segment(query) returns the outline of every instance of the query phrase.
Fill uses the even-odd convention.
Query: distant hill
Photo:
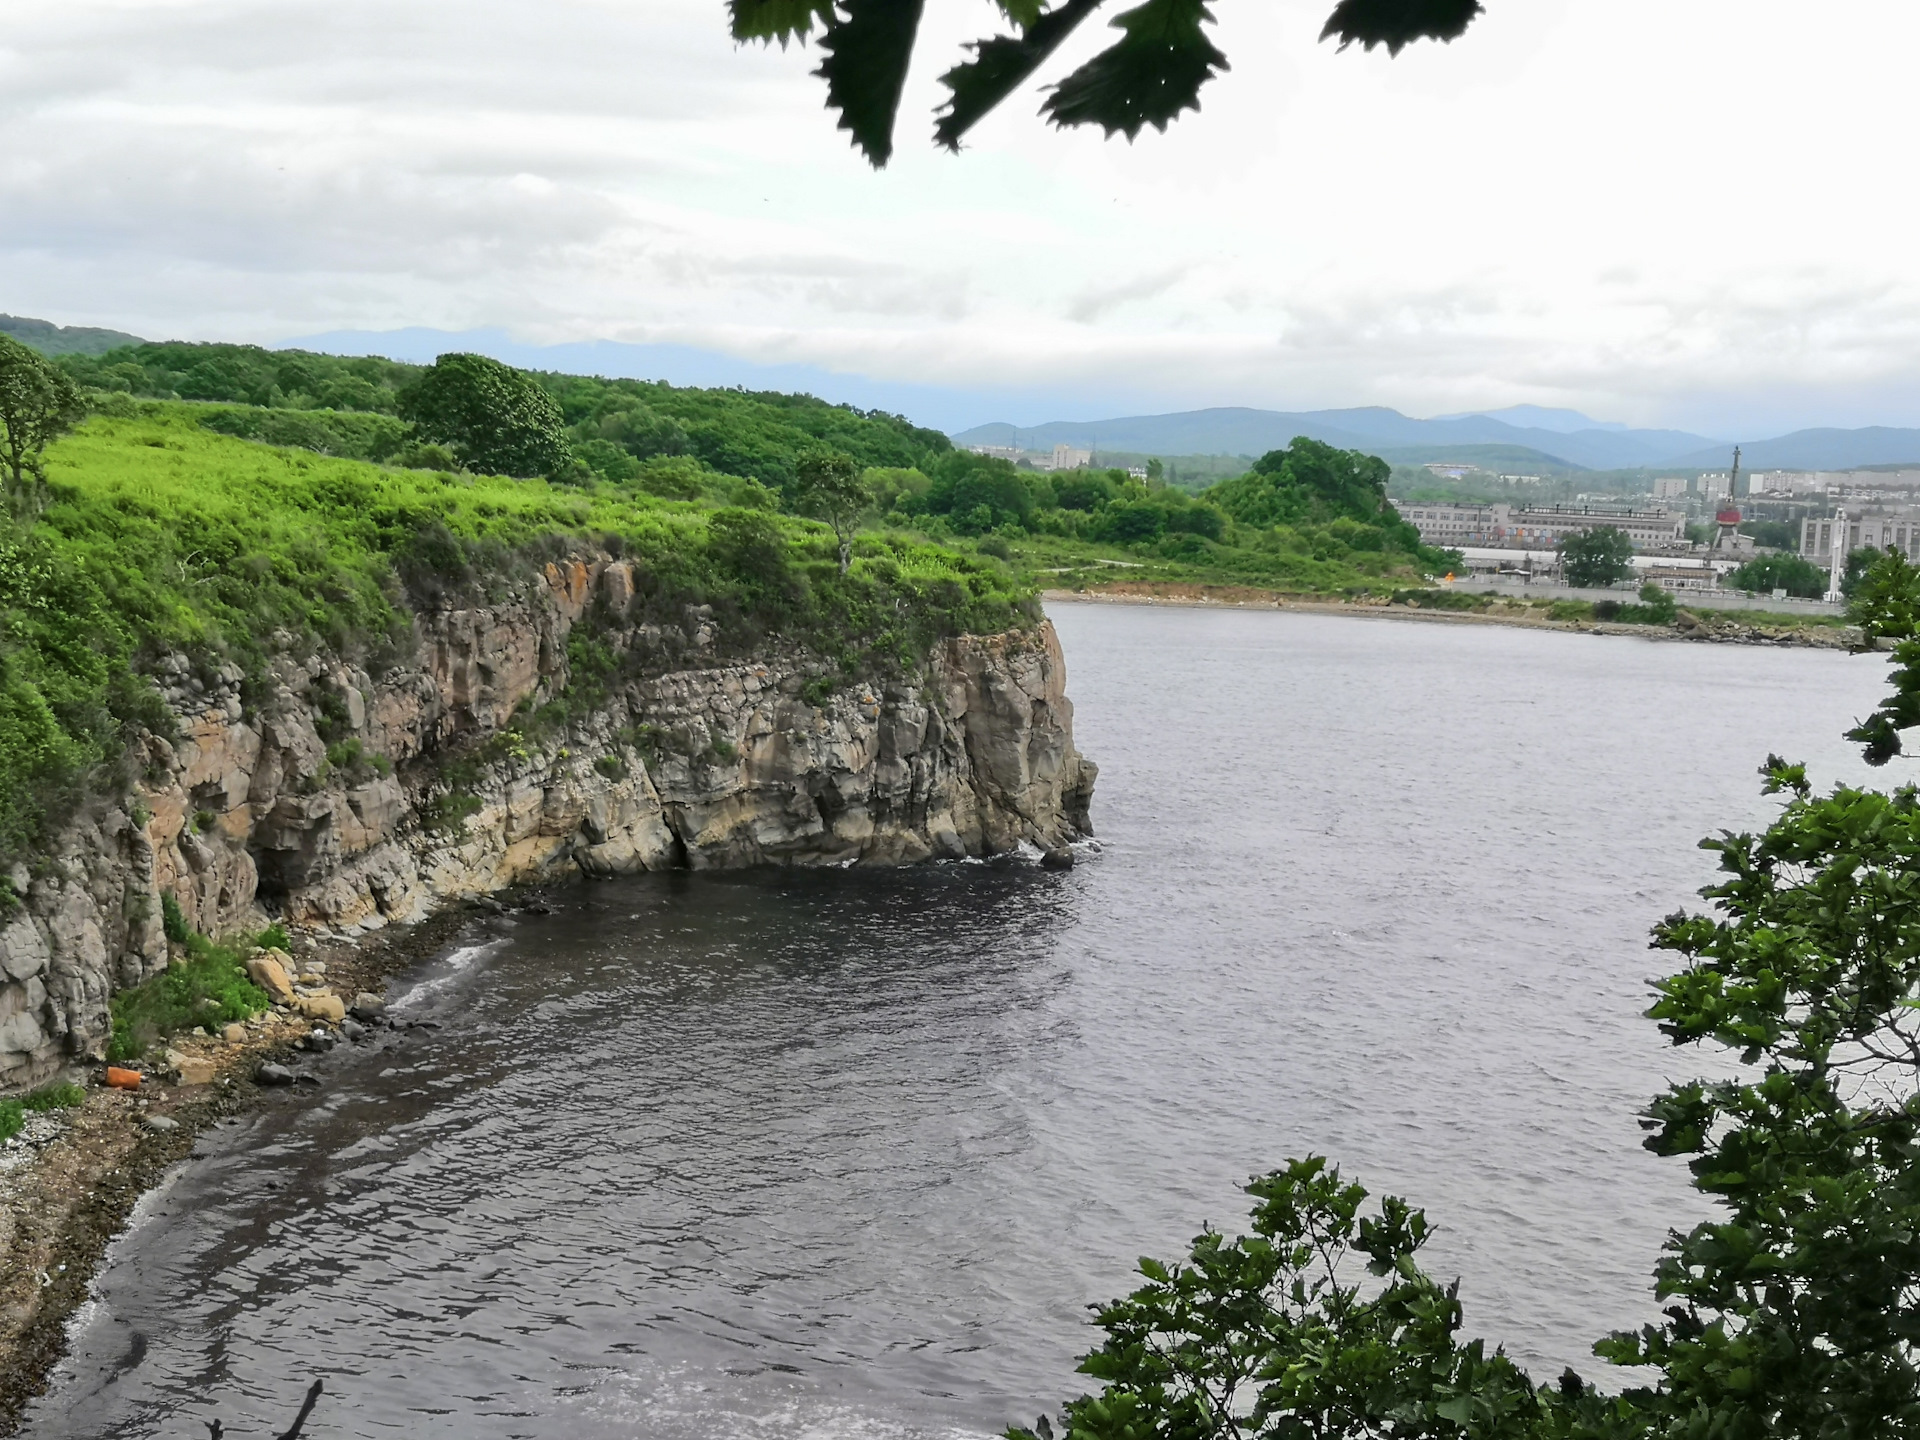
[[[1920,429],[1875,426],[1857,429],[1811,428],[1771,439],[1742,442],[1742,466],[1748,469],[1837,470],[1876,465],[1920,464]],[[1724,446],[1696,452],[1667,463],[1679,468],[1710,465],[1724,467],[1730,460],[1730,447]]]
[[[0,314],[0,331],[27,346],[49,356],[74,354],[99,355],[119,347],[144,343],[141,337],[109,329],[90,327],[62,327],[43,320]]]
[[[1411,418],[1384,406],[1305,412],[1281,412],[1234,407],[1086,422],[1053,422],[1040,426],[982,425],[953,435],[956,444],[1020,445],[1033,450],[1049,450],[1056,444],[1154,454],[1258,454],[1285,446],[1298,434],[1347,449],[1415,451],[1430,459],[1452,459],[1461,446],[1519,447],[1529,452],[1533,464],[1566,469],[1617,469],[1669,463],[1673,456],[1712,445],[1712,440],[1688,432],[1599,427],[1568,431],[1517,425],[1479,414],[1427,420]],[[1573,411],[1544,412],[1562,423],[1587,419]]]

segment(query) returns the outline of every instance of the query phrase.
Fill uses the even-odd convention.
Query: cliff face
[[[260,928],[269,918],[351,932],[419,918],[443,904],[525,879],[574,870],[599,877],[679,866],[893,864],[1059,846],[1086,833],[1095,767],[1074,751],[1062,656],[1052,629],[947,640],[907,684],[837,687],[821,662],[777,647],[755,663],[719,663],[711,618],[691,610],[678,626],[632,623],[633,573],[605,557],[547,565],[543,578],[494,603],[419,616],[414,656],[377,678],[332,659],[280,660],[265,699],[243,707],[238,669],[195,678],[179,656],[163,661],[159,677],[179,725],[175,742],[148,736],[134,750],[135,791],[125,805],[97,804],[69,825],[42,862],[11,877],[24,903],[0,920],[0,1091],[36,1082],[68,1058],[96,1053],[107,1037],[109,995],[166,967],[161,896],[172,895],[193,928],[215,935]],[[589,712],[572,703],[565,725],[514,723],[568,688],[568,635],[583,622],[618,667]]]

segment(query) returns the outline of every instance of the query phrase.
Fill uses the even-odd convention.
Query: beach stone
[[[222,1032],[222,1039],[229,1044],[236,1044],[243,1043],[246,1038],[247,1033],[245,1025],[237,1022],[226,1025]]]
[[[140,1123],[148,1130],[158,1133],[166,1133],[176,1131],[181,1128],[178,1121],[166,1116],[155,1116],[151,1115],[142,1118]]]
[[[286,1067],[275,1063],[267,1063],[260,1066],[256,1073],[256,1082],[264,1086],[283,1086],[292,1085],[294,1078],[293,1073]]]
[[[384,1016],[386,1007],[379,997],[368,992],[362,992],[357,994],[350,1010],[358,1020],[369,1023]]]
[[[206,1057],[189,1056],[180,1058],[176,1065],[180,1085],[209,1085],[215,1078],[217,1068],[214,1061]]]
[[[338,996],[330,994],[296,997],[294,1007],[301,1014],[311,1019],[323,1020],[337,1024],[346,1016],[346,1006]]]
[[[1043,868],[1051,870],[1067,870],[1073,868],[1075,862],[1073,852],[1070,848],[1062,846],[1050,849],[1043,853],[1040,863]]]
[[[365,1038],[369,1033],[368,1029],[350,1016],[341,1022],[341,1033],[348,1041],[357,1042]]]
[[[288,1004],[294,999],[292,983],[285,967],[274,957],[280,952],[265,952],[247,960],[247,968],[250,978],[268,994],[277,1004]]]

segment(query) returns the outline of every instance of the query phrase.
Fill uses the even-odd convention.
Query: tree
[[[1192,1241],[1185,1264],[1140,1260],[1146,1285],[1094,1311],[1106,1339],[1079,1367],[1105,1388],[1065,1404],[1061,1429],[1072,1440],[1178,1440],[1453,1434],[1508,1438],[1534,1435],[1546,1400],[1504,1354],[1458,1338],[1462,1315],[1456,1287],[1441,1287],[1420,1269],[1415,1256],[1430,1234],[1425,1214],[1392,1196],[1364,1215],[1367,1191],[1315,1156],[1252,1180],[1251,1235],[1229,1238],[1209,1228]],[[1055,1428],[1044,1416],[1033,1429],[1010,1429],[1010,1440],[1050,1440]]]
[[[824,520],[834,532],[837,541],[840,573],[846,575],[850,566],[852,540],[859,515],[871,504],[871,497],[862,479],[860,466],[850,457],[838,452],[816,452],[801,459],[796,469],[794,497],[797,508]]]
[[[1647,1146],[1658,1154],[1689,1157],[1695,1188],[1716,1199],[1723,1214],[1669,1240],[1655,1276],[1668,1321],[1595,1347],[1616,1364],[1658,1366],[1662,1383],[1639,1403],[1653,1420],[1643,1433],[1664,1436],[1898,1436],[1920,1431],[1914,1298],[1920,1286],[1920,1016],[1911,999],[1920,983],[1920,798],[1910,786],[1890,795],[1844,787],[1814,798],[1803,766],[1768,757],[1765,790],[1789,797],[1781,815],[1761,836],[1727,834],[1703,845],[1720,853],[1724,881],[1704,891],[1718,916],[1676,914],[1654,929],[1654,946],[1686,956],[1687,967],[1657,984],[1651,1015],[1676,1046],[1713,1042],[1738,1057],[1731,1074],[1674,1084],[1646,1110]]]
[[[728,0],[733,37],[740,42],[806,41],[817,23],[824,57],[816,72],[827,84],[827,104],[874,167],[884,167],[892,153],[894,123],[925,0]],[[1199,88],[1229,64],[1204,31],[1214,20],[1205,0],[1146,0],[1111,20],[1121,38],[1052,86],[1041,112],[1056,126],[1095,124],[1133,139],[1146,124],[1162,130],[1185,109],[1197,109]],[[1045,63],[1066,39],[1108,0],[995,0],[1013,34],[988,36],[970,45],[973,55],[940,77],[949,93],[934,126],[935,143],[956,151],[965,133]],[[1418,38],[1453,40],[1483,11],[1479,0],[1338,0],[1320,36],[1394,54]]]
[[[517,476],[549,475],[565,470],[571,459],[563,414],[554,400],[525,374],[490,358],[471,354],[448,354],[441,357],[399,396],[400,415],[414,425],[424,439],[449,446],[465,467],[476,471]]]
[[[1609,586],[1631,575],[1632,543],[1624,531],[1613,526],[1596,526],[1564,537],[1559,545],[1564,575],[1568,584],[1577,587],[1600,587]]]
[[[77,386],[63,371],[37,353],[6,335],[0,335],[0,464],[5,466],[5,479],[16,508],[32,514],[41,507],[45,482],[44,447],[79,423],[86,413],[86,404]]]
[[[1727,577],[1727,583],[1735,588],[1755,593],[1783,589],[1793,596],[1818,599],[1827,592],[1828,572],[1797,555],[1763,555],[1749,560]]]

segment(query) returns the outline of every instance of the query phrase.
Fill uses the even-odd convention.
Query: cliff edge
[[[70,1060],[98,1055],[109,1033],[109,997],[167,967],[162,898],[170,896],[192,928],[214,935],[257,929],[271,919],[351,933],[421,918],[451,901],[561,872],[601,876],[674,868],[905,863],[1058,847],[1087,834],[1095,767],[1075,751],[1063,656],[1051,626],[943,640],[916,671],[885,685],[846,684],[825,660],[770,640],[750,660],[726,659],[710,614],[689,606],[679,626],[634,621],[634,570],[614,557],[561,560],[489,603],[416,613],[410,657],[375,676],[326,654],[277,653],[264,686],[231,666],[198,675],[179,654],[153,666],[176,724],[174,739],[144,733],[132,746],[132,790],[121,802],[96,801],[61,830],[38,865],[17,865],[11,878],[21,902],[0,924],[0,1092],[35,1083]],[[573,675],[570,654],[592,658],[594,674]]]

